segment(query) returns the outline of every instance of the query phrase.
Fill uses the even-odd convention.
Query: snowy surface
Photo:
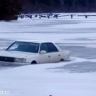
[[[48,19],[46,18],[37,19],[39,18],[27,19],[29,18],[24,19],[20,19],[17,21],[6,22],[2,21],[0,23],[0,50],[7,47],[9,45],[15,40],[25,39],[40,40],[45,40],[52,41],[58,44],[62,49],[66,49],[70,51],[71,55],[70,61],[68,62],[56,63],[46,64],[30,65],[22,66],[16,65],[8,66],[0,65],[0,95],[17,96],[50,96],[48,95],[57,96],[96,96],[96,17],[89,17],[86,19],[82,15],[82,17],[74,15],[73,19],[70,19],[70,16],[59,17],[58,19],[52,18]],[[96,14],[94,13],[85,13],[88,14]],[[79,15],[83,13],[78,13]]]

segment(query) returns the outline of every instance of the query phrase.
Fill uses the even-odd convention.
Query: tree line
[[[51,12],[49,13],[56,12],[95,12],[96,10],[96,0],[0,0],[0,20],[4,20],[8,21],[11,20],[16,20],[18,19],[18,15],[22,13],[41,13],[43,12],[47,13]]]
[[[18,18],[18,14],[22,13],[20,12],[23,11],[22,8],[22,2],[18,0],[0,0],[0,20],[4,20],[8,21],[11,20],[17,20]]]
[[[25,12],[95,12],[96,10],[96,0],[25,0],[24,9]]]

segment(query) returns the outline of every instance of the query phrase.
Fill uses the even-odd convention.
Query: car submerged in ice
[[[13,43],[6,49],[0,52],[0,63],[16,64],[32,64],[47,63],[53,63],[63,61],[69,60],[70,56],[70,55],[69,51],[63,50],[58,47],[55,43],[49,42],[43,42],[35,41],[27,40],[24,40],[20,41],[16,41]]]

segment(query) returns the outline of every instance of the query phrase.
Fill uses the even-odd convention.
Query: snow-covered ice
[[[9,67],[0,65],[0,95],[17,96],[50,96],[48,95],[57,96],[96,96],[96,56],[95,58],[96,50],[96,21],[96,17],[88,17],[86,20],[85,17],[79,17],[75,15],[72,20],[71,18],[70,20],[70,16],[62,17],[57,18],[59,19],[51,18],[49,19],[45,18],[37,19],[39,18],[27,19],[20,19],[17,21],[6,22],[2,21],[0,23],[0,50],[7,47],[10,44],[15,40],[26,39],[39,40],[43,40],[52,41],[58,44],[61,48],[69,50],[71,53],[71,57],[69,62],[54,63],[48,64],[43,64],[33,65]],[[84,13],[87,14],[96,14],[94,13]],[[6,70],[4,70],[4,67],[5,67]],[[9,93],[4,93],[4,92],[8,92]],[[79,13],[77,14],[81,14],[83,13]]]

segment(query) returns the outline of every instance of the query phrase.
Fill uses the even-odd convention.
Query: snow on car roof
[[[48,43],[46,42],[54,43],[49,41],[45,41],[35,40],[18,40],[16,41],[25,42],[30,42],[41,43]]]

